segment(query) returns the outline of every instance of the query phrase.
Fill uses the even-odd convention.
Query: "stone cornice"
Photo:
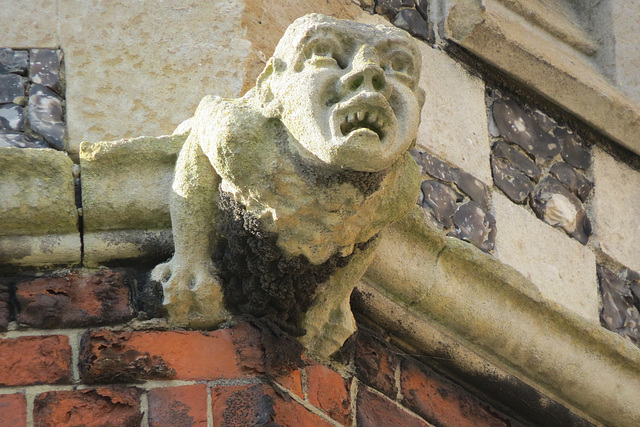
[[[640,108],[627,98],[598,72],[588,60],[588,53],[592,50],[589,38],[581,35],[574,27],[569,34],[556,34],[553,30],[557,19],[553,16],[556,12],[553,8],[535,7],[539,2],[532,0],[507,1],[503,0],[458,0],[451,9],[446,21],[446,37],[510,76],[523,85],[536,92],[586,122],[624,147],[640,155]],[[518,14],[524,10],[533,10],[537,12],[535,20]]]
[[[429,226],[422,212],[416,208],[405,220],[394,225],[382,238],[379,249],[361,287],[364,302],[372,307],[381,322],[393,325],[392,329],[402,331],[399,338],[409,342],[418,343],[417,347],[433,349],[434,343],[450,356],[482,369],[481,359],[487,360],[497,368],[570,407],[573,411],[605,425],[636,426],[640,411],[636,403],[640,392],[640,349],[624,339],[540,296],[535,287],[519,273],[469,244],[443,235]],[[427,323],[433,333],[425,332]]]

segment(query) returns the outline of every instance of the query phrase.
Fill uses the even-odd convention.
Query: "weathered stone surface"
[[[16,104],[11,104],[0,105],[0,129],[3,129],[11,131],[22,131],[24,127],[25,122],[25,118],[24,111],[22,107]]]
[[[494,193],[492,198],[496,220],[500,228],[496,236],[496,253],[500,261],[513,267],[534,283],[544,297],[553,300],[593,322],[599,323],[599,300],[595,267],[595,256],[591,250],[563,233],[538,220],[533,214],[522,207],[513,204],[504,196]]]
[[[543,131],[536,121],[520,106],[514,100],[507,98],[503,98],[494,100],[492,109],[493,117],[502,137],[503,137],[509,142],[517,144],[528,153],[536,158],[536,161],[542,163],[553,158],[560,153],[561,149],[559,142],[554,139],[552,135]]]
[[[626,165],[615,160],[608,154],[597,148],[594,151],[593,177],[596,188],[592,201],[594,212],[594,227],[598,245],[608,255],[612,257],[622,264],[636,271],[640,271],[640,223],[637,218],[640,211],[640,172],[632,169]]]
[[[611,6],[612,22],[611,30],[615,39],[615,74],[616,80],[622,91],[637,104],[640,104],[640,77],[637,71],[640,67],[640,51],[638,48],[637,39],[640,32],[640,22],[634,18],[640,14],[640,4],[636,0],[623,3],[612,2]]]
[[[21,148],[51,148],[44,140],[20,133],[0,131],[0,147],[4,147],[6,148],[10,147]]]
[[[402,9],[396,16],[393,22],[396,26],[408,32],[415,37],[425,40],[427,40],[429,35],[428,24],[420,13],[415,9]]]
[[[528,177],[519,170],[512,166],[512,164],[506,160],[492,155],[491,160],[494,181],[495,185],[507,195],[513,202],[521,204],[525,202],[530,194],[534,189],[534,185]]]
[[[16,296],[20,307],[17,317],[17,322],[36,328],[68,328],[119,323],[131,319],[133,314],[129,304],[129,288],[131,279],[122,273],[105,269],[94,272],[80,273],[74,272],[58,277],[46,277],[21,282],[17,284]]]
[[[454,231],[450,232],[449,235],[470,242],[483,251],[488,252],[494,250],[496,231],[496,221],[492,214],[482,208],[480,204],[474,201],[470,201],[458,207],[454,215],[453,220],[455,227]]]
[[[550,169],[550,174],[563,184],[583,202],[586,200],[593,188],[593,183],[589,181],[586,177],[565,163],[560,162],[553,165]]]
[[[169,199],[177,155],[185,140],[186,134],[156,138],[146,137],[117,141],[82,145],[80,155],[83,216],[85,236],[85,264],[94,266],[103,261],[114,259],[133,258],[141,256],[165,258],[169,256],[172,250],[171,225],[169,211]]]
[[[60,91],[60,51],[51,49],[31,49],[29,58],[30,62],[29,73],[29,77],[33,83],[40,84],[58,92]]]
[[[30,95],[28,109],[30,126],[36,132],[44,137],[51,146],[59,150],[64,150],[65,126],[63,117],[62,100],[59,96],[55,96],[40,94]]]
[[[40,394],[35,398],[33,420],[36,427],[53,427],[63,425],[82,425],[86,426],[93,425],[135,427],[139,426],[143,417],[140,406],[140,396],[142,392],[141,389],[109,386],[95,389],[52,391]]]
[[[69,151],[77,152],[81,141],[101,141],[146,135],[167,135],[192,114],[204,94],[214,94],[228,97],[239,96],[246,70],[245,63],[252,51],[250,42],[246,39],[243,21],[244,2],[211,1],[196,4],[189,0],[173,0],[171,7],[150,7],[146,4],[121,0],[109,2],[109,7],[95,7],[93,3],[77,0],[60,2],[58,14],[60,18],[60,44],[64,47],[66,72],[68,129],[70,140]],[[211,55],[215,45],[216,53]]]
[[[73,164],[66,154],[50,150],[24,150],[17,148],[0,148],[0,222],[3,226],[0,230],[0,264],[38,265],[61,264],[74,264],[80,262],[80,237],[77,226],[78,216],[75,201],[75,193],[71,169]]]
[[[57,34],[57,4],[48,0],[36,0],[27,2],[19,2],[7,1],[2,3],[2,12],[0,15],[0,27],[5,29],[2,42],[2,46],[10,46],[14,48],[30,48],[36,46],[40,47],[55,48],[59,45]]]
[[[29,56],[29,52],[25,50],[15,50],[8,48],[2,48],[0,51],[0,74],[13,73],[23,75],[25,75],[27,71]]]
[[[508,144],[502,141],[497,141],[492,150],[492,155],[498,158],[507,160],[509,164],[525,174],[534,181],[538,181],[542,174],[542,169],[537,165],[527,156]],[[494,172],[494,180],[495,178],[495,170]]]
[[[578,135],[566,129],[559,128],[554,131],[554,134],[561,144],[562,148],[562,158],[571,166],[581,169],[587,169],[591,164],[591,155],[589,150],[580,139]]]
[[[415,149],[411,151],[414,158],[420,167],[422,174],[427,174],[438,179],[449,183],[453,183],[454,179],[451,166],[450,166],[436,157],[423,150]]]
[[[25,97],[25,86],[26,80],[21,76],[14,74],[7,74],[5,75],[0,75],[0,104],[7,103],[21,103],[20,98]]]
[[[634,303],[634,296],[629,284],[610,269],[602,266],[598,266],[598,276],[603,305],[600,315],[601,322],[607,329],[629,338],[635,343],[640,345],[640,314]]]
[[[458,188],[462,191],[474,201],[480,204],[485,209],[489,209],[490,204],[489,197],[489,190],[485,184],[470,174],[462,170],[456,168],[452,170],[454,181]]]
[[[463,201],[463,196],[447,185],[435,180],[427,180],[422,183],[421,188],[423,195],[422,205],[433,217],[440,224],[445,227],[449,227],[453,225],[452,217],[457,208],[457,202]]]
[[[472,75],[445,53],[422,43],[419,45],[423,58],[423,63],[430,65],[422,67],[421,86],[426,92],[427,103],[422,113],[417,142],[418,146],[428,149],[431,153],[471,174],[486,184],[492,184],[489,160],[490,146],[487,130],[487,118],[485,100],[485,86],[481,79]]]
[[[547,176],[536,186],[531,198],[530,205],[538,217],[553,226],[562,228],[570,235],[583,244],[586,244],[592,231],[592,226],[584,208],[580,200],[555,178]]]

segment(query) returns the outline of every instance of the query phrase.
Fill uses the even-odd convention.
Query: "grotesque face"
[[[417,132],[423,95],[418,85],[420,70],[420,55],[409,36],[400,30],[387,27],[373,27],[316,15],[307,15],[292,24],[278,46],[271,63],[265,71],[271,95],[278,108],[280,118],[299,145],[295,147],[302,156],[336,167],[360,171],[378,171],[388,167],[411,146]]]

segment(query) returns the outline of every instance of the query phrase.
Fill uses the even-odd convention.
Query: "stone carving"
[[[256,87],[239,99],[204,98],[188,125],[191,130],[177,162],[171,207],[175,254],[171,260],[154,268],[151,277],[163,285],[165,307],[173,324],[208,328],[226,319],[232,313],[267,316],[290,332],[303,336],[299,339],[319,357],[327,357],[340,347],[356,328],[348,301],[353,288],[369,265],[379,232],[406,213],[416,201],[421,183],[418,168],[408,151],[414,144],[425,94],[418,86],[422,57],[407,34],[392,27],[373,27],[313,14],[297,19],[287,30],[257,81]]]

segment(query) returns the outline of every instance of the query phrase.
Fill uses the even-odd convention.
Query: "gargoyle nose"
[[[387,98],[390,96],[391,88],[388,84],[384,71],[377,61],[377,56],[372,49],[362,48],[354,57],[350,71],[344,76],[340,80],[342,91],[347,93],[351,92],[368,91],[381,93]]]

